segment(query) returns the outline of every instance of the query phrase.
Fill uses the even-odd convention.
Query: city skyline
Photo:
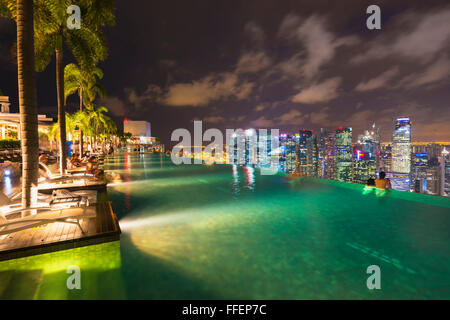
[[[152,132],[169,145],[171,132],[177,128],[189,128],[194,120],[203,120],[206,127],[228,128],[249,127],[276,127],[286,132],[304,128],[310,129],[352,127],[355,137],[375,121],[380,128],[382,141],[390,140],[393,119],[405,115],[409,116],[415,128],[412,133],[412,141],[450,141],[448,126],[450,120],[449,95],[450,60],[447,53],[450,47],[450,32],[445,24],[450,20],[450,8],[446,1],[380,1],[382,30],[367,30],[367,4],[354,1],[331,3],[327,1],[286,1],[281,4],[263,0],[236,3],[233,7],[221,2],[198,1],[193,5],[182,3],[137,3],[117,2],[117,28],[106,29],[106,35],[111,48],[109,58],[99,65],[106,77],[100,81],[105,87],[109,97],[97,102],[110,109],[110,114],[119,125],[126,116],[132,120],[146,120],[152,123]],[[17,110],[17,82],[7,80],[17,77],[11,51],[15,36],[14,23],[0,18],[2,33],[0,52],[0,89],[10,96],[13,110]],[[55,116],[56,106],[53,67],[37,75],[39,112]],[[68,110],[77,108],[76,97],[69,97]]]

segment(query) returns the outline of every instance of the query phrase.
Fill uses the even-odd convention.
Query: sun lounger
[[[82,205],[89,206],[89,200],[87,196],[83,195],[78,195],[73,193],[68,190],[64,189],[57,190],[53,190],[52,195],[48,195],[40,193],[38,193],[38,198],[35,207],[39,208],[46,207],[50,208],[59,207],[62,205],[76,206],[79,207]],[[3,206],[0,207],[0,213],[10,214],[17,210],[21,208],[21,191],[6,201]]]
[[[92,177],[95,175],[87,173],[86,174],[86,169],[77,170],[71,169],[67,170],[68,175],[64,176],[57,174],[52,173],[49,167],[43,163],[39,161],[39,166],[45,173],[46,178],[49,180],[74,179],[72,178],[77,177]]]
[[[53,190],[52,197],[52,199],[49,204],[51,206],[58,204],[64,204],[73,203],[77,205],[79,207],[82,202],[83,204],[83,201],[86,206],[90,205],[87,197],[85,196],[77,195],[73,193],[66,189],[59,189],[57,190]]]
[[[21,209],[21,211],[30,210],[35,210],[43,212],[33,215],[15,219],[7,219],[0,213],[0,235],[10,234],[12,233],[37,227],[50,223],[57,222],[75,224],[78,226],[84,235],[85,233],[80,224],[80,220],[87,218],[96,217],[95,207],[84,207],[82,208],[71,208],[67,209],[51,210],[51,208],[41,208]]]

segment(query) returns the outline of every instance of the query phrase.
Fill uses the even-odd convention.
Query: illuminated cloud
[[[214,101],[233,97],[238,100],[242,100],[248,98],[252,91],[254,84],[246,81],[239,81],[238,76],[232,73],[223,73],[216,76],[208,76],[196,81],[185,83],[178,83],[170,86],[165,94],[160,100],[164,104],[170,106],[205,106]]]
[[[364,53],[356,55],[352,60],[354,64],[376,59],[383,59],[389,56],[399,57],[413,59],[422,62],[430,61],[436,54],[441,52],[449,45],[450,35],[449,20],[450,22],[450,7],[426,14],[410,13],[405,14],[397,18],[398,23],[389,29],[367,45],[367,49]]]
[[[450,75],[450,61],[447,56],[442,56],[441,58],[426,68],[424,71],[411,74],[403,78],[400,82],[398,86],[400,87],[411,88],[432,84],[445,79]],[[441,84],[445,84],[443,81]]]
[[[287,60],[280,63],[280,70],[289,74],[294,72],[303,76],[307,79],[315,77],[322,66],[330,62],[334,58],[337,48],[341,46],[353,45],[359,42],[358,38],[354,36],[343,37],[339,38],[328,30],[325,18],[315,15],[310,16],[304,20],[291,14],[286,16],[282,22],[278,33],[280,37],[284,38],[290,41],[296,40],[304,46],[304,50],[297,53]]]
[[[303,120],[303,115],[300,111],[293,109],[288,112],[283,114],[277,118],[276,119],[276,123],[278,123],[282,125],[299,125],[303,123],[304,119]]]
[[[371,79],[367,81],[360,82],[356,87],[355,90],[358,91],[367,91],[372,90],[386,86],[389,81],[399,73],[399,69],[398,67],[394,67],[394,68],[386,71],[382,73],[376,77]]]
[[[221,123],[225,121],[225,118],[221,116],[217,116],[211,115],[213,116],[207,116],[202,119],[204,122],[211,123]]]
[[[239,60],[237,64],[236,71],[238,73],[255,73],[265,69],[271,65],[271,59],[262,51],[258,52],[249,52],[242,55]]]
[[[338,95],[337,91],[341,83],[342,79],[339,77],[333,77],[322,82],[318,84],[314,84],[306,88],[301,90],[299,93],[292,97],[292,101],[295,102],[307,104],[313,104],[321,102],[326,102],[335,99]]]

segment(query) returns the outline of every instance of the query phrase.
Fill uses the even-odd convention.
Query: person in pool
[[[374,187],[376,186],[375,179],[371,177],[367,180],[366,185],[366,186],[370,187]]]
[[[389,179],[387,178],[386,177],[386,173],[384,172],[380,172],[379,174],[379,178],[377,178],[375,182],[376,186],[377,189],[390,190],[391,188],[391,184]]]

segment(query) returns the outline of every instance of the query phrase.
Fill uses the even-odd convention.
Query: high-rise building
[[[441,153],[440,174],[441,187],[440,194],[442,196],[450,197],[450,152],[445,148],[444,148]]]
[[[392,149],[391,144],[387,143],[383,143],[382,145],[381,143],[380,158],[380,162],[379,171],[390,172],[392,171]]]
[[[395,127],[392,139],[392,173],[398,173],[409,174],[411,170],[411,123],[409,117],[399,117],[395,123]]]
[[[295,136],[288,135],[287,138],[284,143],[285,149],[286,172],[288,173],[292,173],[296,171],[297,167],[297,147],[298,145],[297,140]]]
[[[317,152],[317,142],[316,137],[313,133],[312,136],[308,137],[306,140],[306,175],[310,177],[317,177],[317,169],[318,165]]]
[[[423,192],[422,190],[424,189],[423,180],[426,179],[427,174],[426,170],[428,166],[428,154],[424,152],[419,152],[421,153],[413,153],[412,156],[412,164],[411,177],[414,183],[414,191],[419,193]]]
[[[336,136],[335,140],[336,150],[336,176],[337,180],[341,181],[350,182],[352,181],[352,128],[345,128],[341,127],[336,130]]]
[[[287,172],[286,164],[286,160],[287,146],[289,139],[290,139],[288,134],[284,133],[281,133],[279,139],[279,171],[282,172]]]
[[[353,149],[353,182],[362,184],[366,183],[368,178],[375,178],[377,167],[381,169],[380,144],[380,140],[379,129],[373,124],[371,128],[358,136],[358,139]]]
[[[320,178],[324,178],[325,174],[325,153],[326,139],[329,133],[328,133],[326,129],[322,128],[321,127],[320,132],[318,139],[317,148],[317,159],[318,163],[317,170],[317,176]]]
[[[323,171],[321,177],[325,179],[336,180],[336,136],[334,132],[324,133],[323,140],[323,161],[321,167]]]
[[[313,134],[312,130],[303,129],[302,128],[297,136],[298,138],[297,154],[298,168],[299,173],[303,175],[307,175],[308,173],[308,139],[312,137],[314,135]]]

